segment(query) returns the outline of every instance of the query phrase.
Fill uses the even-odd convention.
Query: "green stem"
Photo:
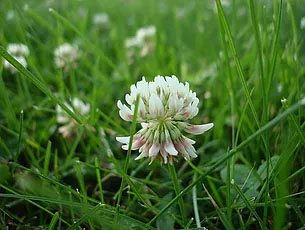
[[[175,167],[173,164],[168,164],[168,168],[171,175],[171,177],[173,184],[176,195],[178,196],[180,192],[180,188],[176,172]],[[186,214],[184,204],[183,198],[181,196],[178,200],[179,208],[181,213],[183,225],[187,224],[186,223]]]

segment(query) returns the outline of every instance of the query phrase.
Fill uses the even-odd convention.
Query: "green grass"
[[[0,61],[0,229],[202,229],[206,226],[209,230],[234,229],[304,229],[305,171],[305,112],[304,105],[305,79],[304,30],[300,26],[301,19],[305,14],[305,6],[302,0],[287,1],[231,0],[228,5],[219,0],[194,1],[170,0],[125,1],[121,0],[74,1],[2,0],[0,6]],[[132,135],[141,127],[134,122],[125,122],[120,118],[116,102],[123,99],[131,85],[145,76],[148,81],[159,75],[175,75],[183,82],[187,81],[200,100],[199,113],[191,122],[197,124],[213,122],[215,126],[207,133],[193,137],[199,157],[190,161],[179,158],[174,167],[168,167],[156,161],[149,165],[149,159],[134,160],[139,152],[122,150],[114,137]],[[153,53],[144,57],[136,56],[133,63],[129,64],[124,44],[126,38],[134,36],[138,28],[149,25],[156,25],[155,49]],[[55,68],[53,52],[56,47],[65,42],[78,45],[81,54],[76,67],[66,71]],[[71,138],[64,138],[58,131],[59,125],[56,121],[56,104],[63,108],[77,123],[77,134]],[[28,67],[24,68],[5,51],[8,43],[25,43],[29,48]],[[90,113],[85,117],[70,110],[65,103],[74,96],[91,105]],[[92,23],[93,15],[99,12],[108,13],[110,23],[107,29],[102,29]],[[14,74],[3,67],[5,58],[19,70]]]

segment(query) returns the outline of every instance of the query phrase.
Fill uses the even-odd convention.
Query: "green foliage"
[[[305,157],[304,153],[305,113],[304,105],[305,73],[304,37],[305,33],[305,5],[303,0],[286,1],[238,0],[194,0],[190,1],[174,0],[105,0],[97,1],[1,0],[0,8],[0,229],[202,229],[206,226],[209,230],[233,229],[304,229],[305,223],[304,211]],[[149,159],[134,160],[138,151],[124,151],[116,140],[116,136],[126,136],[138,130],[138,124],[125,122],[120,118],[116,104],[118,100],[123,100],[131,85],[145,76],[148,81],[159,75],[175,75],[183,82],[187,81],[199,99],[199,112],[192,122],[198,124],[214,122],[213,129],[201,136],[189,136],[196,141],[195,147],[199,157],[187,162],[181,157],[175,164],[176,171],[157,162],[149,163]],[[134,36],[139,28],[150,25],[156,26],[153,52],[143,57],[138,52],[133,57],[125,46],[126,39]],[[62,68],[56,68],[53,51],[64,42],[78,47],[80,54],[77,61]],[[5,50],[10,43],[22,43],[28,46],[30,53],[26,58],[27,64],[26,69]],[[57,115],[60,106],[74,123],[74,132],[69,136],[62,135]],[[90,105],[90,112],[85,115],[73,110],[72,101],[75,96]],[[94,23],[95,13],[107,13],[110,23],[105,27]],[[14,74],[6,66],[5,60],[17,68]]]

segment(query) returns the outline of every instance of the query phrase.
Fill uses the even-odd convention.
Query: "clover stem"
[[[178,196],[181,190],[180,189],[180,188],[176,172],[174,164],[170,164],[169,162],[168,167],[170,173],[174,188],[176,195]],[[182,198],[178,199],[178,203],[182,218],[183,225],[187,224],[186,223],[186,214],[184,204],[183,198],[181,197]]]

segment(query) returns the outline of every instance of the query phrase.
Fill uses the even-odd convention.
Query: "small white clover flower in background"
[[[302,17],[300,23],[300,27],[301,29],[305,29],[305,17]]]
[[[68,43],[65,43],[59,46],[54,50],[55,62],[56,67],[61,68],[65,68],[67,71],[71,65],[73,66],[80,55],[78,48],[73,46],[72,45]]]
[[[26,68],[27,67],[27,63],[26,58],[29,54],[30,53],[29,48],[25,45],[21,43],[10,43],[7,47],[7,52],[11,55],[21,64]],[[5,59],[4,64],[4,68],[9,69],[11,73],[16,73],[17,71],[17,69],[7,61]]]
[[[168,161],[171,165],[173,161],[180,153],[186,160],[197,157],[195,148],[192,145],[196,143],[182,134],[183,131],[196,135],[202,134],[213,127],[213,123],[198,125],[193,125],[187,122],[198,114],[198,106],[199,100],[196,96],[196,93],[189,89],[189,85],[186,81],[185,85],[179,81],[176,76],[168,77],[156,76],[153,82],[147,82],[143,76],[142,80],[131,86],[131,90],[130,94],[126,94],[125,99],[129,106],[125,105],[119,100],[117,104],[120,110],[119,113],[122,119],[126,121],[132,121],[137,97],[139,95],[139,104],[137,117],[136,121],[142,125],[142,129],[137,132],[133,137],[132,150],[139,150],[140,154],[136,160],[146,157],[151,158],[151,162],[158,157],[165,165]],[[130,137],[117,137],[116,139],[123,144],[122,148],[127,151]]]
[[[98,25],[96,26],[107,27],[109,23],[109,18],[108,14],[104,13],[98,13],[94,15],[93,16],[93,24]]]
[[[146,26],[148,27],[143,27],[139,29],[134,37],[127,38],[125,41],[125,46],[128,50],[127,55],[130,63],[134,62],[133,61],[133,57],[137,54],[141,57],[147,56],[148,55],[154,51],[155,47],[154,39],[156,32],[156,27],[154,26]]]
[[[12,55],[15,56],[22,56],[27,57],[29,54],[30,53],[28,48],[25,44],[19,43],[12,43],[7,46],[7,52]]]
[[[61,125],[58,130],[63,136],[63,137],[67,138],[71,137],[76,134],[77,128],[77,122],[71,117],[58,105],[56,106],[57,118],[57,123],[61,124]],[[85,116],[89,114],[90,110],[90,105],[85,103],[78,98],[73,98],[72,101],[72,107],[70,104],[66,103],[65,104],[68,108],[74,112],[83,116]]]

